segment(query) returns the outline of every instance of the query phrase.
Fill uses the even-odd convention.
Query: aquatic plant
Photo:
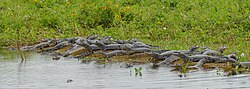
[[[142,71],[142,67],[138,68],[134,68],[135,72],[135,76],[139,76],[137,75],[142,76],[141,69]]]
[[[21,59],[21,60],[20,64],[24,62],[26,62],[26,60],[25,53],[20,50],[20,49],[22,42],[20,37],[21,35],[18,29],[17,31],[18,35],[17,33],[17,39],[15,43],[17,48],[17,50]]]
[[[188,70],[188,65],[190,61],[186,61],[188,62],[184,62],[181,66],[180,73],[184,75],[185,78],[186,74],[187,73],[189,69]]]
[[[132,75],[132,70],[130,70],[130,75]]]

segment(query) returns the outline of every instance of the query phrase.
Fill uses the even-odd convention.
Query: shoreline
[[[160,66],[164,65],[171,66],[175,66],[179,67],[185,64],[187,68],[191,68],[204,67],[208,69],[216,67],[222,68],[226,70],[234,70],[235,66],[240,66],[244,68],[244,66],[238,64],[238,60],[242,60],[235,53],[227,55],[218,52],[207,47],[203,48],[203,50],[196,50],[201,49],[200,46],[191,46],[190,49],[184,50],[164,50],[160,48],[162,47],[152,45],[150,44],[144,43],[137,39],[127,40],[116,40],[109,36],[100,37],[97,35],[91,35],[93,36],[83,37],[70,38],[60,39],[46,39],[31,46],[26,46],[20,47],[20,50],[27,51],[32,51],[43,54],[46,54],[54,57],[53,60],[58,60],[62,57],[70,57],[84,60],[85,58],[94,60],[98,59],[105,63],[106,62],[115,62],[138,63],[142,64],[145,63],[150,63],[148,62],[154,63],[155,66]],[[222,51],[228,48],[224,47],[220,47]],[[185,57],[180,55],[185,55]],[[205,59],[207,61],[202,61]]]

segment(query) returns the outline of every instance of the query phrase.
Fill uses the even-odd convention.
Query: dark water
[[[210,88],[208,89],[234,88],[243,88],[250,89],[250,74],[242,74],[234,76],[224,76],[223,72],[219,72],[216,70],[191,72],[186,74],[186,77],[179,77],[179,72],[170,72],[171,68],[165,67],[161,67],[157,69],[152,69],[148,64],[142,65],[137,65],[132,68],[120,68],[121,63],[106,64],[106,66],[100,65],[93,62],[87,63],[82,63],[76,59],[64,58],[60,60],[52,60],[52,57],[38,54],[34,53],[26,53],[27,57],[27,61],[21,65],[19,65],[21,59],[15,51],[0,50],[0,89],[10,89],[15,88],[22,89],[63,89],[67,88],[72,89],[98,89],[102,88],[107,89],[111,88],[114,89],[126,89],[130,88],[137,89],[143,89],[147,88],[152,89],[179,89],[205,89]],[[142,76],[135,76],[134,68],[138,68],[142,66]]]

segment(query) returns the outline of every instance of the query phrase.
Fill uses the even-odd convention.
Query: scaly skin
[[[117,41],[113,41],[119,44],[133,44],[133,41],[127,40],[115,40]]]
[[[153,50],[149,48],[132,48],[131,51],[133,51],[137,53],[152,52],[151,51]]]
[[[84,41],[79,44],[77,45],[80,45],[87,49],[89,52],[93,53],[93,51],[100,50],[101,48],[96,45],[91,45],[89,44],[85,41]]]
[[[161,60],[167,58],[165,56],[161,56],[159,53],[155,52],[145,52],[148,54],[152,57],[156,59]]]
[[[73,47],[67,51],[63,54],[63,57],[66,57],[77,51],[78,51],[84,48],[85,47],[75,44],[74,47]]]
[[[123,44],[112,44],[108,45],[105,45],[104,49],[103,50],[103,51],[110,50],[117,50],[122,49],[119,47]]]
[[[151,52],[155,52],[160,54],[171,50],[154,50]]]
[[[48,47],[54,42],[56,42],[56,40],[48,40],[47,42],[43,42],[34,46],[32,49],[32,50],[44,48]]]
[[[198,46],[192,46],[192,48],[191,46],[189,50],[182,50],[178,51],[181,52],[185,54],[192,55],[190,54],[195,54],[192,52],[194,52],[200,47]]]
[[[124,44],[112,44],[106,45],[103,43],[99,41],[96,41],[96,45],[100,47],[103,51],[110,50],[120,50],[121,48],[120,47]]]
[[[26,46],[19,48],[23,51],[30,51],[34,49],[34,46]]]
[[[164,64],[169,65],[173,63],[174,61],[178,60],[178,57],[176,56],[171,55],[170,57],[166,57],[165,60],[158,63],[155,65],[163,65]]]
[[[60,43],[59,43],[53,47],[45,50],[42,52],[50,52],[60,49],[69,45],[71,44],[67,41],[65,41]]]
[[[127,54],[127,51],[123,50],[115,50],[107,53],[103,52],[96,52],[102,54],[103,54],[105,58],[109,58],[115,56]]]
[[[93,36],[89,36],[85,39],[94,40],[96,39],[100,36],[96,35],[91,35]]]
[[[112,39],[111,36],[106,36],[98,40],[101,42],[105,44],[105,45],[114,44],[116,43],[114,42],[112,42],[111,39]]]
[[[145,44],[142,42],[136,41],[138,42],[134,42],[133,45],[136,45],[134,46],[138,47],[151,48],[152,48],[152,47],[146,44]]]
[[[87,40],[89,39],[86,40],[88,44],[96,44],[96,41],[100,41],[98,40]]]
[[[174,54],[174,53],[178,53],[179,52],[185,54],[190,54],[199,48],[199,46],[193,46],[188,50],[172,50],[161,53],[160,55],[165,56],[170,56]]]
[[[227,56],[227,57],[235,59],[238,61],[240,59],[236,56],[237,52],[234,52],[228,55]]]
[[[199,55],[187,56],[186,54],[180,53],[176,53],[173,55],[175,55],[181,58],[185,61],[187,61],[187,60],[192,62],[196,62],[200,63],[196,65],[201,65],[205,63],[206,62],[211,62],[209,63],[213,62],[217,63],[218,62],[226,63],[227,62],[235,63],[238,61],[236,60],[235,59],[223,56],[213,56],[203,55]]]
[[[176,51],[168,51],[164,52],[158,55],[163,56],[167,56],[168,57],[174,54]]]
[[[202,58],[196,65],[188,67],[191,68],[199,68],[197,69],[202,68],[204,68],[202,66],[207,60],[204,58]]]
[[[236,63],[237,61],[235,59],[226,57],[212,57],[214,56],[207,58],[209,59],[204,58],[200,59],[196,65],[195,66],[191,66],[197,68],[203,67],[201,66],[205,63],[214,63],[212,62],[217,63],[219,62],[224,63],[228,62],[232,63]]]
[[[212,50],[208,50],[203,52],[203,53],[201,54],[206,55],[219,56],[220,55],[225,51],[226,47],[222,46],[223,47],[220,47],[216,50],[218,51]]]
[[[121,44],[120,47],[121,50],[129,50],[135,47],[134,45],[126,43],[127,44]]]

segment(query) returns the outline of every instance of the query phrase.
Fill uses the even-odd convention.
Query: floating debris
[[[71,79],[69,79],[68,78],[67,83],[70,83],[74,81]]]

